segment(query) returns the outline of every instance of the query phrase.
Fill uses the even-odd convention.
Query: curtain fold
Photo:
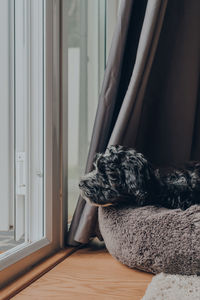
[[[200,159],[200,114],[199,95],[200,37],[199,33],[200,23],[200,0],[191,1],[185,0],[131,0],[122,2],[109,56],[102,89],[99,101],[87,163],[86,172],[92,170],[92,164],[95,153],[104,151],[109,144],[120,144],[133,147],[142,152],[153,162],[159,165],[181,162],[191,159]],[[97,208],[89,205],[80,197],[74,214],[68,237],[68,244],[73,245],[80,243],[87,243],[91,237],[96,236],[101,237],[98,229]]]
[[[153,0],[149,0],[146,9],[146,11],[137,52],[136,59],[129,85],[121,108],[118,118],[109,142],[110,145],[122,143],[123,139],[130,145],[130,142],[134,145],[136,138],[138,129],[138,125],[140,118],[145,89],[155,53],[159,38],[159,35],[161,30],[166,7],[168,1]],[[129,118],[131,118],[135,121],[131,129],[131,141],[130,141],[126,141],[123,134],[126,134],[126,129],[130,123]]]

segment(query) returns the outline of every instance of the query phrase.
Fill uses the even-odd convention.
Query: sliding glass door
[[[43,111],[44,103],[44,43],[43,39],[44,25],[44,1],[26,1],[22,0],[12,1],[2,0],[0,3],[1,7],[0,12],[2,15],[0,27],[2,31],[1,35],[0,58],[3,66],[0,70],[1,76],[1,92],[0,96],[1,106],[0,114],[1,126],[0,140],[1,162],[0,175],[1,189],[0,201],[1,205],[0,214],[0,251],[4,252],[17,245],[24,242],[30,242],[38,240],[44,235],[44,195],[43,191],[44,181],[44,109]]]
[[[44,105],[44,43],[43,38],[44,26],[43,1],[31,1],[17,0],[15,3],[15,36],[14,65],[15,91],[15,103],[14,107],[15,121],[14,125],[15,129],[14,135],[15,137],[15,213],[14,217],[15,221],[15,239],[18,240],[24,238],[25,242],[30,242],[38,240],[44,235],[44,215],[43,204],[44,198],[43,194],[44,176],[44,164],[43,160],[44,154],[44,113],[43,109]]]
[[[59,90],[60,70],[59,56],[60,50],[60,0],[0,0],[0,7],[0,128],[0,268],[0,287],[8,280],[16,276],[26,268],[62,246],[61,202],[60,163],[60,94]],[[26,256],[30,259],[25,260]]]
[[[0,36],[1,40],[0,53],[0,117],[1,124],[0,129],[0,203],[0,253],[1,253],[11,247],[10,241],[14,241],[14,185],[15,187],[14,180],[14,70],[13,66],[14,62],[14,37],[13,33],[14,23],[14,8],[8,1],[4,0],[0,2]]]

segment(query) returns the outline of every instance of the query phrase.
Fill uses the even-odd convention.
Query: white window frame
[[[40,240],[30,244],[26,243],[20,245],[8,251],[1,255],[0,266],[0,288],[21,274],[26,270],[48,255],[63,247],[65,223],[66,214],[63,210],[63,203],[62,190],[66,189],[66,184],[63,179],[61,184],[62,175],[61,142],[61,118],[60,111],[61,107],[60,88],[60,0],[45,0],[44,26],[45,36],[45,76],[44,99],[45,103],[44,107],[45,115],[45,141],[44,145],[45,157],[44,167],[45,173],[44,183],[45,205],[45,237]]]

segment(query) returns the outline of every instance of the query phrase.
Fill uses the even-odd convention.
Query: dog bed
[[[146,206],[137,208],[128,206],[114,207],[99,207],[99,222],[100,230],[107,248],[111,255],[124,264],[131,268],[135,268],[155,274],[162,272],[171,274],[192,275],[200,275],[200,205],[194,205],[184,211],[177,209],[172,210],[165,208],[160,208],[153,206]]]

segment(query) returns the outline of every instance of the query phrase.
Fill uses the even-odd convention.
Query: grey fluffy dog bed
[[[200,205],[194,205],[184,211],[177,209],[172,210],[164,208],[159,208],[152,206],[148,206],[136,208],[130,207],[113,207],[99,208],[99,220],[100,230],[105,242],[107,248],[111,255],[127,266],[156,274],[162,272],[173,274],[191,275],[196,274],[200,275]]]

